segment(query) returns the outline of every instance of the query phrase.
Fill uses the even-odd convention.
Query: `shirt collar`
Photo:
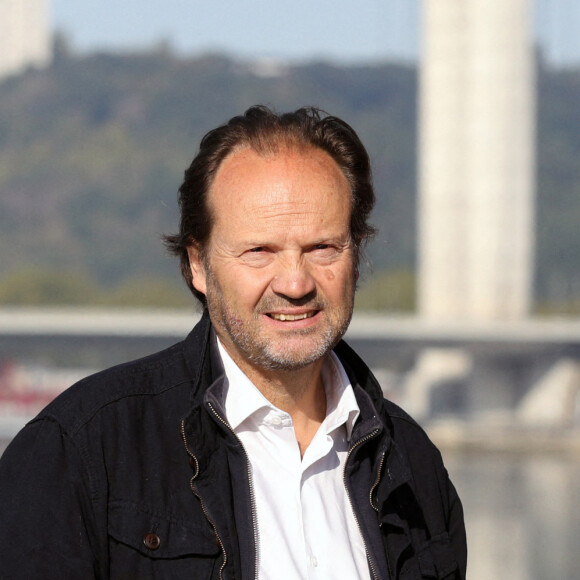
[[[224,368],[225,404],[225,411],[228,422],[234,431],[249,417],[261,409],[266,408],[275,408],[243,372],[229,355],[218,338],[217,340],[218,350],[222,360]]]
[[[340,361],[335,353],[331,351],[324,361],[322,368],[322,380],[324,385],[327,403],[326,417],[323,423],[325,430],[328,434],[344,424],[347,432],[347,439],[350,440],[354,425],[360,413],[351,383]],[[224,366],[225,406],[226,417],[231,427],[234,431],[248,418],[263,409],[279,410],[271,404],[231,358],[218,338],[217,340],[218,350]]]
[[[347,435],[347,440],[350,440],[353,428],[360,412],[353,389],[347,374],[337,355],[332,350],[329,355],[325,360],[322,369],[322,378],[325,389],[327,404],[326,418],[324,422],[327,434],[345,423]]]

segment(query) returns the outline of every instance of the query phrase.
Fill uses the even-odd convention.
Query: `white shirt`
[[[258,576],[261,580],[298,579],[369,579],[370,575],[364,543],[343,482],[344,467],[353,426],[359,413],[354,393],[343,367],[334,353],[327,357],[323,366],[322,377],[327,399],[327,415],[301,459],[291,417],[270,403],[227,354],[218,339],[218,344],[226,375],[226,392],[225,409],[228,422],[242,443],[249,458],[254,492],[258,532]]]

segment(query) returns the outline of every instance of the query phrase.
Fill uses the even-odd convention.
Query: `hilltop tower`
[[[424,319],[439,320],[484,321],[520,319],[529,313],[532,291],[535,124],[533,46],[531,36],[530,0],[423,0],[423,58],[421,70],[419,175],[419,313]]]
[[[19,73],[29,67],[36,67],[41,68],[48,65],[51,59],[51,31],[49,13],[49,0],[0,0],[0,8],[2,16],[0,18],[0,78]]]

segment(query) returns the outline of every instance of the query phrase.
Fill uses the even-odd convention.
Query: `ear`
[[[187,248],[190,267],[192,274],[192,283],[195,289],[201,293],[206,294],[206,269],[198,246],[190,246]]]

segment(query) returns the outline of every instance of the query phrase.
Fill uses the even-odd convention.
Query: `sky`
[[[191,53],[212,50],[252,58],[267,58],[291,60],[307,60],[321,58],[349,62],[381,60],[387,57],[414,59],[417,53],[418,3],[413,0],[144,0],[52,0],[53,23],[55,28],[66,33],[73,47],[81,51],[104,48],[120,49],[151,45],[164,40],[179,52]]]
[[[65,33],[74,48],[80,51],[104,50],[111,51],[147,48],[164,41],[179,53],[190,54],[211,51],[234,55],[241,58],[304,61],[320,59],[346,63],[379,61],[389,59],[408,61],[416,59],[420,52],[420,0],[65,0],[49,0],[52,5],[52,19],[54,28]],[[536,37],[541,39],[545,56],[555,64],[580,63],[580,0],[532,0]]]

